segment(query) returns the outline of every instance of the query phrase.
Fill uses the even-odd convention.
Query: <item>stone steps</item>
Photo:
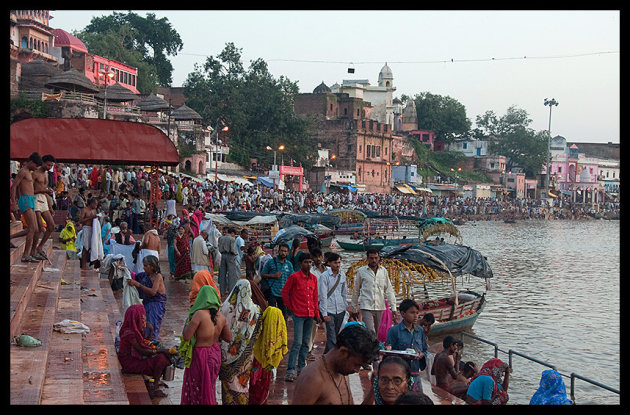
[[[10,404],[54,405],[89,404],[152,404],[142,376],[123,374],[115,350],[115,338],[116,322],[122,319],[120,308],[109,285],[108,279],[93,269],[81,270],[79,261],[66,259],[66,250],[53,249],[53,244],[59,245],[53,237],[44,247],[50,262],[24,263],[20,261],[24,243],[24,236],[11,240],[17,247],[11,249],[10,282],[10,337],[26,334],[40,340],[42,345],[38,347],[20,347],[12,342],[10,349]],[[79,321],[90,328],[90,332],[86,334],[75,333],[67,334],[55,331],[52,325],[65,319]],[[22,223],[11,226],[11,234],[20,232]]]

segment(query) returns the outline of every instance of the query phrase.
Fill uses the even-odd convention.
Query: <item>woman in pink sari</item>
[[[149,347],[145,341],[143,334],[146,327],[146,313],[143,304],[136,304],[127,308],[122,326],[119,333],[120,339],[118,351],[118,358],[124,372],[136,374],[142,374],[153,377],[155,381],[149,386],[149,392],[152,397],[163,397],[167,395],[157,389],[159,381],[166,367],[171,364],[169,351],[166,349],[157,350]]]
[[[192,231],[195,238],[199,235],[200,229],[200,225],[201,221],[203,218],[203,214],[200,210],[196,210],[191,216],[190,227]]]

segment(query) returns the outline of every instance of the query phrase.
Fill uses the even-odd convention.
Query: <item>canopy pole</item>
[[[158,230],[158,215],[154,216],[154,211],[156,206],[159,199],[159,195],[160,191],[159,186],[158,173],[159,169],[157,165],[150,165],[150,196],[148,212],[149,216],[149,222],[151,226],[151,229],[155,229]]]

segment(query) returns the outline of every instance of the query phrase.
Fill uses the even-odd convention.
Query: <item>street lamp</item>
[[[219,152],[218,148],[219,124],[221,123],[220,119],[216,121],[216,126],[214,129],[211,125],[206,128],[211,132],[211,137],[210,137],[212,140],[212,134],[215,134],[215,161],[214,159],[215,167],[215,184],[217,183],[218,177],[218,160]],[[229,126],[225,126],[220,130],[223,131],[227,131],[229,130]]]
[[[273,151],[274,157],[274,159],[272,171],[278,171],[278,168],[276,162],[276,150],[274,149],[270,146],[266,146],[266,150],[269,151]],[[280,145],[278,148],[278,150],[282,151],[286,148],[285,147],[284,145]],[[278,173],[274,173],[274,189],[276,185],[276,181],[275,174],[280,174]],[[282,165],[283,163],[283,157],[282,159]]]
[[[553,98],[549,100],[545,97],[544,102],[544,106],[549,106],[549,118],[548,137],[548,141],[547,158],[546,165],[545,186],[544,191],[545,195],[548,195],[549,185],[550,166],[551,160],[551,152],[550,148],[551,136],[551,114],[553,106],[558,106],[558,102]]]
[[[99,76],[104,78],[105,85],[104,98],[104,102],[103,119],[107,119],[106,118],[107,93],[108,79],[113,79],[115,76],[115,72],[110,66],[108,70],[106,70],[103,66],[98,72]]]
[[[457,188],[458,171],[459,172],[461,172],[461,167],[460,167],[455,170],[456,169],[450,168],[451,173],[452,172],[455,172],[455,184]]]

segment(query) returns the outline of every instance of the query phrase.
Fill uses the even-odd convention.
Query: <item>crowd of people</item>
[[[216,380],[221,380],[221,404],[265,404],[273,373],[288,353],[288,367],[283,381],[295,382],[291,404],[354,404],[347,376],[362,369],[372,369],[372,385],[362,404],[433,404],[422,390],[421,376],[470,404],[504,404],[508,401],[509,367],[498,359],[489,360],[479,370],[474,362],[461,362],[462,343],[449,336],[440,344],[429,347],[426,336],[435,320],[431,314],[420,316],[420,306],[411,299],[397,304],[390,278],[377,250],[366,251],[367,264],[357,270],[352,292],[348,288],[341,255],[312,246],[303,251],[296,242],[278,244],[276,251],[266,252],[255,238],[230,226],[221,229],[211,220],[211,211],[322,212],[336,208],[365,209],[388,215],[394,213],[412,216],[453,215],[496,215],[511,209],[535,218],[542,214],[540,202],[527,200],[508,202],[399,195],[280,191],[262,186],[189,180],[162,173],[154,190],[144,169],[59,166],[52,155],[42,157],[34,153],[16,174],[11,183],[12,220],[22,220],[26,229],[18,234],[27,237],[22,262],[46,260],[43,247],[57,225],[60,229],[59,242],[70,258],[81,259],[81,267],[107,268],[103,264],[123,263],[123,283],[116,283],[117,264],[109,269],[113,290],[123,289],[124,320],[119,330],[117,352],[124,372],[151,375],[150,395],[163,396],[160,380],[176,355],[183,359],[184,375],[181,404],[217,404]],[[162,348],[159,335],[167,300],[163,272],[159,264],[161,237],[166,239],[170,279],[191,279],[190,306],[178,348]],[[320,326],[327,338],[323,357],[311,362],[313,343]],[[536,402],[543,402],[554,379],[554,388],[560,389],[555,373],[547,373]],[[148,199],[153,190],[166,202],[163,211],[148,212]],[[56,224],[52,216],[55,210],[66,210],[65,224]],[[151,229],[146,219],[152,213],[160,219],[158,229]],[[387,352],[413,350],[411,357],[390,356]],[[293,323],[293,344],[287,342],[287,324]],[[94,261],[93,249],[104,250]]]

